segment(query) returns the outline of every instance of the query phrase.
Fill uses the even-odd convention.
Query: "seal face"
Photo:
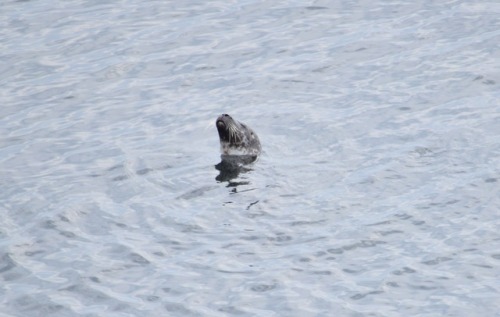
[[[246,156],[253,159],[251,161],[255,160],[261,152],[261,145],[257,134],[249,127],[243,123],[237,121],[227,114],[223,114],[216,119],[216,126],[218,131],[220,143],[221,152],[223,160],[229,156],[233,157]]]

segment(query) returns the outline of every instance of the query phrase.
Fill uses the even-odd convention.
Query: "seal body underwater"
[[[227,114],[223,114],[217,118],[216,125],[219,135],[221,155],[222,161],[238,160],[241,163],[246,164],[255,161],[261,152],[261,146],[260,141],[256,133],[249,127],[245,124],[237,121]]]

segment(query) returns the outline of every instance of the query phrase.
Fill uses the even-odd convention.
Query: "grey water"
[[[266,1],[246,0],[224,1],[117,1],[83,0],[65,1],[3,0],[0,9],[0,316],[500,316],[500,2],[492,1],[445,0],[441,1]],[[256,163],[223,175],[215,166],[221,161],[215,118],[225,112],[256,130],[264,151]]]

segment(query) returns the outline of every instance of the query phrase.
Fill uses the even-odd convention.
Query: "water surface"
[[[274,2],[244,1],[176,2],[154,1],[8,1],[0,3],[0,256],[0,308],[5,315],[18,316],[340,316],[499,316],[500,280],[500,103],[500,5],[493,1],[426,1]],[[250,125],[260,136],[264,152],[256,163],[221,182],[215,165],[220,162],[215,118],[225,112]]]

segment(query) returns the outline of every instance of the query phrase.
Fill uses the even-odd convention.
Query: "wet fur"
[[[227,114],[223,114],[216,119],[216,126],[219,134],[220,146],[222,158],[230,156],[246,156],[251,157],[255,160],[261,152],[261,146],[260,141],[256,133],[249,127],[243,123],[237,121]]]

